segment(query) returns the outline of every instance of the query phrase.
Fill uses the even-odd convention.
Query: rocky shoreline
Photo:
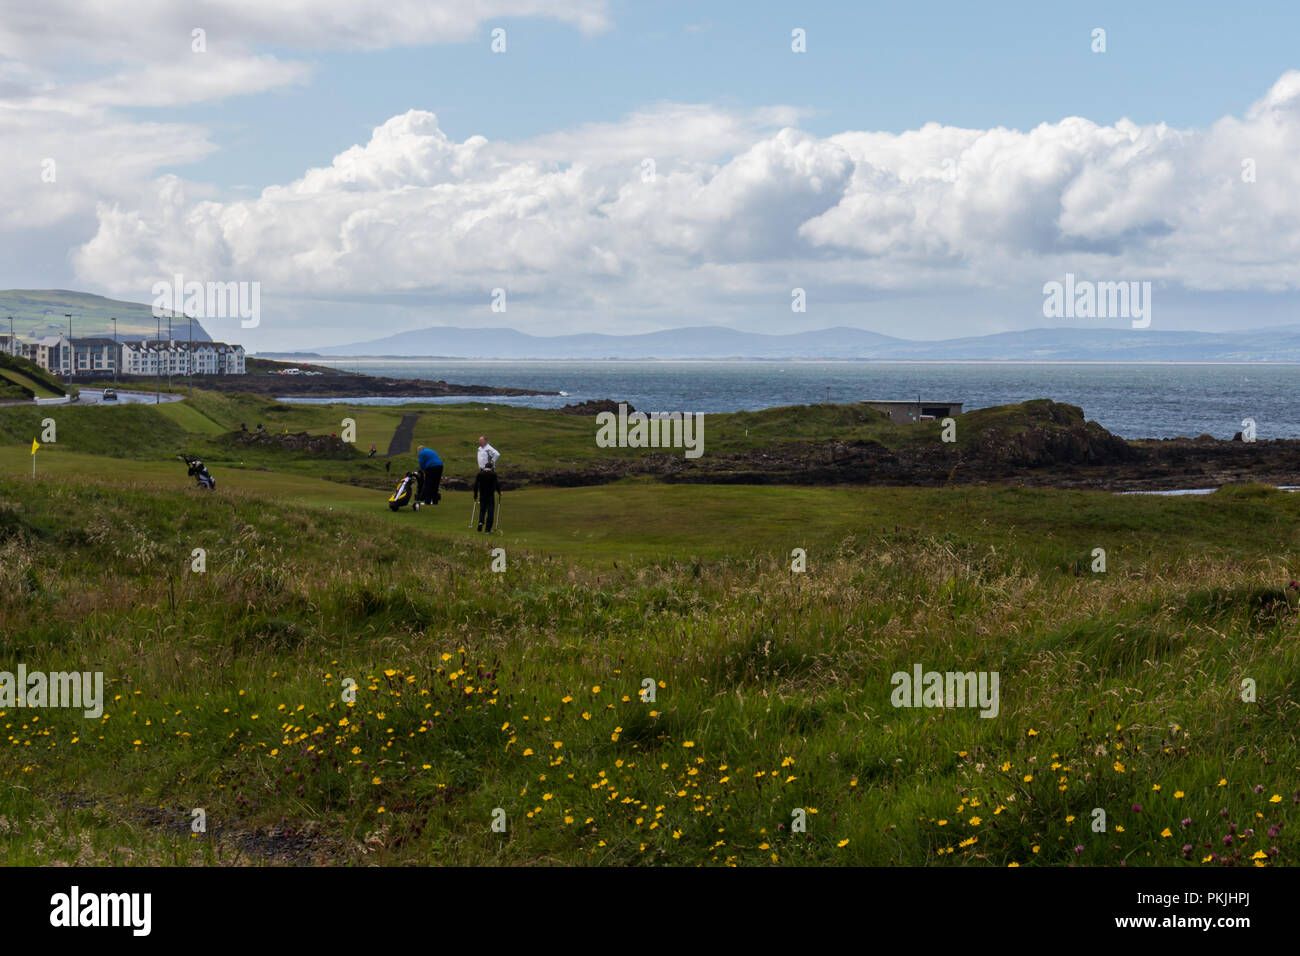
[[[559,395],[559,392],[521,388],[469,385],[428,380],[382,377],[339,372],[314,375],[289,375],[252,372],[238,376],[209,375],[173,378],[173,383],[229,394],[235,393],[250,394],[272,399],[293,398],[337,398],[341,400],[366,397],[423,398],[466,396],[518,396]],[[142,387],[153,379],[141,379]],[[95,386],[105,384],[96,380]]]
[[[531,484],[566,487],[601,484],[629,477],[645,477],[672,483],[832,485],[899,485],[928,487],[999,484],[1027,487],[1111,491],[1154,491],[1212,487],[1253,482],[1277,486],[1300,484],[1300,440],[1245,441],[1198,438],[1126,440],[1087,420],[1079,408],[1043,400],[1024,404],[1025,415],[1005,422],[982,424],[977,411],[957,419],[978,430],[962,445],[918,440],[892,448],[875,441],[776,441],[761,449],[730,454],[710,453],[691,461],[678,452],[657,452],[633,458],[613,458],[572,468],[509,472],[508,479],[514,485]]]

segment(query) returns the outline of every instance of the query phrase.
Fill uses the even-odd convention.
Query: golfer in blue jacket
[[[417,496],[422,504],[437,504],[440,499],[439,485],[443,471],[443,462],[439,455],[432,449],[419,445],[418,450],[418,464],[419,486],[417,492]]]

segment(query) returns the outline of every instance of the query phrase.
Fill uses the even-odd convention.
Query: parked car
[[[111,389],[105,389],[102,394],[102,401],[106,402],[118,400],[118,396],[115,390]]]

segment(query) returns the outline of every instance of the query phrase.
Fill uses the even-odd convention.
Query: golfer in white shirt
[[[477,465],[480,470],[487,468],[495,469],[495,464],[499,457],[499,452],[489,444],[484,436],[479,436],[478,440],[477,459]]]

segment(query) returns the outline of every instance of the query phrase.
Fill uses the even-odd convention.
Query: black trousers
[[[480,495],[478,529],[490,533],[493,529],[496,507],[496,496],[487,492]]]
[[[421,503],[428,504],[436,503],[440,499],[439,486],[443,470],[443,465],[438,465],[419,471],[419,487],[417,493]]]

